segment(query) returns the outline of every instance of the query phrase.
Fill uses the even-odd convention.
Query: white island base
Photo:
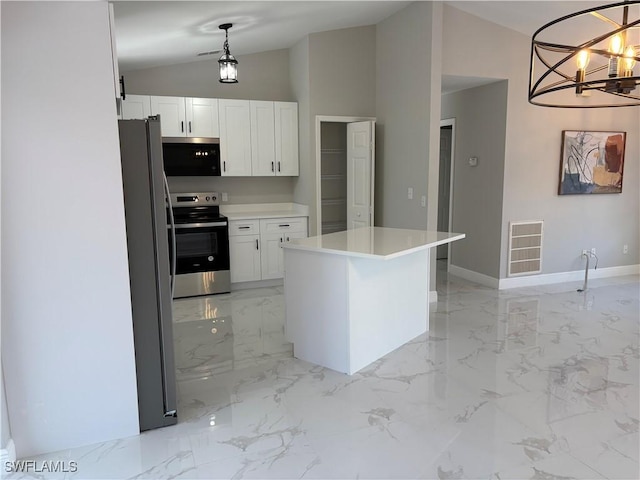
[[[365,228],[298,240],[284,246],[285,280],[286,338],[293,343],[294,357],[344,373],[353,374],[366,366],[428,330],[429,260],[431,247],[463,238],[464,234],[459,234],[373,227]]]

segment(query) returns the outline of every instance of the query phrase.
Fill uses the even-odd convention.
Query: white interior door
[[[375,123],[370,121],[348,123],[347,128],[347,228],[350,229],[371,226],[373,217],[373,196]]]

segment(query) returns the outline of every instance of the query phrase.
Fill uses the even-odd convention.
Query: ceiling
[[[236,56],[289,48],[310,33],[376,24],[408,5],[407,1],[236,1],[114,1],[116,41],[120,68],[123,72],[145,68],[217,58],[224,41],[224,32],[217,27],[224,23],[234,23],[229,32],[229,43],[232,54]],[[546,0],[541,1],[445,1],[451,6],[529,35],[545,23],[566,14],[610,2]],[[481,79],[459,79],[447,78],[443,83],[445,90],[451,91],[483,83]],[[454,82],[455,87],[451,88],[449,82]]]
[[[224,23],[232,23],[233,27],[229,31],[229,42],[231,53],[236,56],[272,50],[289,48],[310,33],[376,24],[411,3],[400,1],[235,1],[114,1],[116,41],[120,70],[127,71],[156,66],[190,62],[199,60],[198,53],[220,50],[224,41],[224,32],[217,27]]]

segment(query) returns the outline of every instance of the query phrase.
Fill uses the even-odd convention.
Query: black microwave
[[[167,176],[221,176],[221,169],[219,139],[205,138],[163,137],[163,155],[164,171]]]

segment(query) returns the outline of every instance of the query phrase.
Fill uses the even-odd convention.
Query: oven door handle
[[[166,174],[163,172],[164,185],[168,206],[170,224],[166,227],[170,229],[171,235],[171,261],[170,268],[171,290],[171,298],[173,299],[175,291],[177,252],[176,242],[175,221],[173,213],[173,208]]]
[[[176,229],[197,228],[202,227],[225,227],[227,226],[227,222],[211,222],[209,223],[203,223],[181,224],[177,224],[173,227]]]

